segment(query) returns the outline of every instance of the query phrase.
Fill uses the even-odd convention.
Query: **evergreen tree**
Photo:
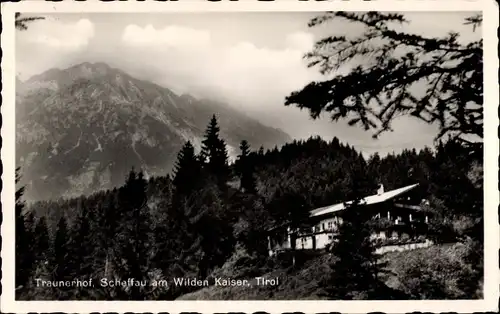
[[[309,223],[309,212],[310,208],[303,193],[291,187],[286,188],[278,187],[269,206],[272,212],[273,218],[274,216],[275,225],[281,225],[285,222],[290,229],[290,243],[294,260],[295,265],[295,260],[296,240],[299,233],[306,229],[310,229],[311,227]]]
[[[132,169],[130,172],[125,184],[119,191],[119,205],[121,213],[121,218],[117,229],[115,249],[116,253],[114,256],[116,270],[118,277],[123,279],[132,278],[139,282],[147,280],[151,261],[150,257],[151,233],[149,211],[147,205],[147,195],[146,193],[147,183],[143,176],[142,172],[137,173]],[[146,296],[146,287],[134,285],[125,291],[126,297],[132,300],[143,300]],[[124,297],[125,295],[121,295],[120,298]]]
[[[36,243],[37,236],[35,233],[36,220],[34,212],[30,209],[25,215],[25,222],[26,240],[28,244],[28,250],[25,254],[29,262],[27,270],[27,273],[31,274],[35,268],[37,254],[35,245]]]
[[[215,115],[214,114],[205,132],[205,137],[202,143],[202,150],[200,156],[202,160],[206,165],[207,173],[215,179],[220,188],[226,189],[225,188],[229,175],[228,156],[225,141],[219,136],[220,129]]]
[[[71,266],[69,262],[69,256],[70,252],[68,242],[69,244],[69,232],[66,219],[63,215],[58,222],[53,245],[53,253],[51,265],[53,280],[58,281],[69,280],[73,280]],[[70,287],[59,287],[54,289],[55,295],[62,300],[68,300],[71,296]]]
[[[115,187],[111,192],[106,194],[98,218],[99,220],[98,225],[100,235],[99,242],[100,251],[99,254],[104,260],[103,271],[103,278],[111,278],[111,266],[113,258],[114,240],[118,229],[118,225],[121,220],[117,206],[118,206],[118,191]]]
[[[176,163],[173,182],[175,189],[172,201],[172,204],[165,203],[161,204],[162,209],[166,211],[164,218],[155,231],[156,238],[158,239],[158,253],[155,259],[164,271],[168,268],[175,269],[177,274],[182,273],[191,269],[197,272],[199,247],[194,243],[199,239],[198,232],[190,220],[195,213],[191,210],[194,208],[199,208],[196,202],[198,198],[197,194],[202,190],[205,189],[204,185],[206,181],[202,174],[202,165],[204,161],[202,156],[196,156],[192,144],[188,141],[179,152]],[[172,291],[172,293],[180,293],[177,291]],[[166,297],[173,297],[173,294]]]
[[[160,269],[163,274],[174,277],[180,277],[184,275],[183,269],[184,259],[184,252],[188,244],[186,238],[188,231],[187,220],[185,211],[182,205],[185,200],[180,201],[175,205],[171,202],[171,198],[167,195],[162,198],[158,206],[159,216],[154,229],[154,236],[156,249],[156,253],[153,259],[154,267]],[[174,295],[167,295],[166,298],[172,298]]]
[[[195,154],[194,147],[189,140],[182,148],[178,154],[177,159],[175,166],[173,183],[175,187],[175,194],[177,198],[186,197],[196,189],[199,184],[201,172],[201,167],[200,163]]]
[[[22,186],[15,191],[15,213],[16,221],[15,219],[16,236],[15,240],[16,266],[15,282],[16,288],[22,286],[26,286],[29,280],[34,261],[33,251],[31,247],[33,235],[32,234],[32,229],[33,225],[26,222],[26,219],[24,211],[25,207],[25,203],[22,197],[26,188]],[[20,168],[16,168],[16,176],[15,181],[17,185],[20,181]]]
[[[259,258],[266,259],[268,256],[267,230],[272,226],[271,221],[272,221],[268,210],[265,206],[265,203],[264,199],[255,195],[250,195],[246,194],[243,201],[244,211],[240,216],[238,222],[244,226],[236,235],[239,242],[243,244],[247,252],[251,255],[255,255]],[[238,223],[236,223],[235,230],[238,226]]]
[[[189,250],[190,254],[190,264],[195,267],[197,275],[202,278],[206,277],[214,267],[222,265],[225,260],[229,257],[234,245],[233,230],[226,216],[227,211],[227,207],[222,198],[222,194],[218,187],[213,183],[209,181],[205,187],[193,196],[191,200],[188,204],[188,217],[190,221],[188,235],[190,242]]]
[[[250,193],[256,193],[256,179],[255,179],[253,166],[250,160],[249,155],[250,151],[250,147],[247,141],[243,140],[240,145],[241,152],[237,159],[236,164],[237,171],[240,177],[241,183],[241,187],[245,192]]]
[[[359,203],[368,190],[373,187],[373,182],[365,180],[367,166],[364,161],[351,163],[343,168],[348,169],[346,180],[342,183],[346,189],[345,194],[346,199],[352,200],[341,213],[341,223],[334,237],[331,249],[332,256],[330,265],[331,271],[331,276],[325,283],[325,290],[328,296],[333,299],[374,299],[385,298],[388,289],[378,278],[380,272],[384,271],[384,264],[379,263],[375,245],[371,239],[372,228],[369,222],[370,216],[366,214],[366,210]]]
[[[91,226],[93,219],[89,212],[87,205],[80,200],[78,208],[78,216],[72,227],[70,240],[68,244],[69,254],[68,264],[73,274],[74,278],[88,279],[92,277],[92,272],[94,268],[94,254],[96,245],[93,241]],[[78,298],[87,296],[88,289],[83,288],[78,290]],[[75,291],[78,288],[74,288]]]
[[[258,155],[260,156],[264,156],[264,147],[262,146],[261,145],[258,151]]]
[[[248,156],[250,152],[250,147],[248,141],[244,140],[242,140],[239,147],[241,151],[240,155],[237,157],[241,158],[239,159],[248,157]]]
[[[332,255],[331,266],[331,276],[323,284],[328,297],[332,299],[339,299],[343,300],[356,299],[376,299],[382,297],[378,293],[383,285],[381,283],[378,278],[381,266],[377,262],[377,257],[375,253],[375,248],[370,238],[370,229],[366,220],[366,216],[362,214],[363,208],[355,202],[346,208],[341,215],[342,222],[334,239],[331,251]]]
[[[34,244],[35,248],[34,250],[36,254],[36,259],[41,262],[46,262],[49,255],[50,244],[50,240],[47,227],[46,218],[43,216],[38,219],[35,228],[35,240]]]

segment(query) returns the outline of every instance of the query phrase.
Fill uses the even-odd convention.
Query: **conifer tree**
[[[49,255],[50,241],[46,219],[43,215],[38,220],[35,227],[35,241],[34,245],[35,247],[34,251],[36,254],[36,259],[41,262],[46,262]]]
[[[288,187],[279,186],[273,195],[273,199],[269,205],[270,208],[274,217],[275,225],[281,225],[285,222],[290,229],[291,242],[290,244],[292,252],[294,266],[295,264],[295,259],[296,241],[298,233],[302,231],[305,228],[310,228],[309,221],[309,212],[310,208],[307,204],[304,194],[292,188]]]
[[[258,155],[260,156],[264,156],[264,147],[262,146],[260,146],[258,151]]]
[[[202,160],[206,165],[207,173],[215,179],[220,188],[224,188],[229,177],[228,156],[225,141],[221,139],[219,134],[220,130],[215,114],[214,114],[206,130],[204,139],[202,142],[202,150],[200,156]]]
[[[164,264],[160,269],[164,270],[168,267],[175,268],[180,272],[184,265],[189,269],[196,264],[195,259],[196,251],[194,243],[198,237],[197,230],[189,220],[194,214],[191,209],[196,207],[197,193],[204,188],[203,185],[205,181],[202,175],[202,167],[203,161],[201,156],[196,156],[193,145],[188,141],[178,154],[174,172],[173,184],[175,189],[171,204],[161,204],[166,213],[164,219],[155,231],[155,235],[158,240],[158,253],[156,259],[156,264]],[[166,235],[170,240],[165,239]]]
[[[342,222],[338,230],[338,234],[334,238],[334,242],[332,247],[331,275],[324,284],[328,298],[345,300],[352,299],[372,299],[378,297],[377,291],[383,286],[378,278],[382,265],[377,264],[377,257],[375,253],[375,247],[370,239],[370,229],[363,214],[363,208],[354,202],[344,210],[341,216]]]
[[[188,217],[190,221],[188,233],[189,240],[190,264],[195,267],[197,275],[203,278],[216,266],[220,266],[229,256],[232,251],[234,243],[232,228],[226,216],[227,211],[226,204],[223,202],[221,192],[215,184],[209,181],[204,189],[192,196],[192,200],[189,204]]]
[[[133,168],[130,172],[125,184],[119,191],[119,206],[122,213],[116,236],[116,254],[114,255],[116,270],[120,279],[131,278],[137,281],[143,281],[147,280],[151,261],[150,256],[151,232],[146,190],[147,183],[143,176],[142,172],[136,173]],[[146,296],[145,287],[133,285],[126,293],[127,297],[132,300],[143,300]]]
[[[250,146],[247,140],[242,140],[239,147],[241,152],[239,156],[237,157],[241,158],[244,158],[248,156],[250,152]]]
[[[244,210],[243,217],[246,228],[245,228],[237,234],[237,239],[242,243],[249,254],[265,259],[269,254],[268,249],[267,234],[268,228],[272,226],[270,214],[267,207],[266,209],[264,199],[256,195],[246,195],[243,202]]]
[[[74,278],[91,278],[94,264],[94,251],[97,243],[93,243],[93,233],[91,229],[91,222],[94,218],[90,215],[88,207],[79,199],[78,214],[76,220],[71,229],[71,236],[68,244],[69,250],[69,258],[68,263],[72,270]],[[85,292],[86,288],[79,292]]]
[[[117,207],[118,205],[118,191],[115,187],[111,192],[107,193],[104,199],[104,203],[98,217],[99,221],[98,224],[100,232],[99,244],[100,250],[99,255],[104,259],[103,272],[103,278],[109,278],[111,274],[111,269],[113,257],[114,241],[119,223],[121,218]]]
[[[201,167],[200,163],[195,154],[194,148],[190,141],[187,141],[178,154],[177,159],[175,166],[173,183],[175,187],[175,195],[178,197],[184,196],[184,197],[188,196],[193,191],[194,191],[200,179],[201,171]]]
[[[72,280],[72,271],[69,261],[69,256],[70,252],[69,247],[70,236],[66,219],[63,215],[58,222],[53,245],[53,253],[51,266],[53,279],[54,281]],[[62,300],[66,300],[71,298],[70,288],[66,287],[59,287],[53,291]]]
[[[34,262],[31,245],[32,235],[31,225],[27,227],[26,219],[24,211],[25,207],[25,203],[22,197],[26,188],[22,186],[15,191],[15,225],[16,231],[15,240],[16,268],[15,281],[16,288],[20,286],[24,286],[28,283]],[[20,181],[20,168],[16,168],[16,176],[15,181],[17,185]]]
[[[189,226],[184,212],[185,208],[181,207],[174,207],[170,205],[167,209],[168,213],[159,220],[154,230],[156,251],[152,261],[155,268],[160,270],[162,275],[167,278],[188,276],[192,274],[187,274],[189,268],[188,262],[190,255],[188,251],[190,244]],[[163,293],[163,297],[169,300],[174,299],[179,294],[179,290],[174,287],[169,287],[169,289]]]
[[[170,189],[165,189],[157,208],[158,214],[158,220],[155,225],[154,232],[154,236],[156,249],[156,253],[153,260],[154,267],[160,269],[163,274],[167,274],[171,276],[181,276],[185,274],[178,272],[182,267],[184,257],[183,253],[186,247],[187,223],[186,212],[182,205],[188,198],[177,199],[173,200]]]
[[[366,175],[366,164],[351,164],[347,167],[349,171],[348,181],[343,182],[348,190],[346,198],[352,200],[341,213],[341,222],[331,248],[332,258],[330,266],[332,271],[331,276],[326,282],[325,290],[331,299],[376,299],[380,297],[379,293],[385,293],[384,286],[378,279],[379,273],[383,271],[384,265],[378,262],[378,257],[375,252],[376,247],[371,238],[372,229],[369,220],[370,216],[366,214],[366,210],[359,204],[367,189],[364,179]]]
[[[25,254],[29,263],[27,266],[27,273],[31,273],[35,268],[36,259],[37,253],[35,249],[35,245],[37,236],[35,233],[35,229],[36,221],[35,215],[31,209],[25,215],[25,223],[26,239],[28,247],[27,246],[28,250]]]
[[[254,170],[252,165],[249,159],[250,147],[247,141],[243,140],[240,145],[241,152],[236,162],[236,166],[238,173],[240,176],[241,183],[241,187],[245,192],[250,193],[256,193],[256,181],[254,175]]]

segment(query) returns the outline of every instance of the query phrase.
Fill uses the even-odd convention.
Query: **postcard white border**
[[[426,312],[451,312],[466,313],[498,310],[500,277],[499,266],[499,242],[498,207],[499,203],[498,174],[499,141],[497,136],[499,95],[498,74],[499,62],[497,53],[498,41],[496,34],[498,26],[498,7],[495,1],[421,1],[396,1],[388,0],[368,2],[360,1],[336,1],[328,2],[306,1],[276,1],[272,2],[242,1],[230,2],[226,0],[218,2],[182,0],[174,2],[138,1],[116,2],[99,2],[95,1],[77,2],[68,0],[61,2],[29,1],[1,4],[3,30],[1,37],[3,56],[2,61],[3,103],[1,109],[3,120],[1,157],[3,165],[1,201],[3,213],[2,236],[2,282],[1,311],[18,313],[37,312],[70,312],[74,313],[107,312],[226,312],[250,312],[264,311],[269,313],[300,312],[308,313],[331,312],[365,313],[370,312],[402,313],[415,311]],[[14,301],[14,241],[14,213],[10,209],[14,208],[15,142],[15,90],[14,12],[61,13],[68,12],[162,12],[166,13],[185,12],[227,12],[250,11],[256,12],[289,11],[341,11],[483,11],[484,65],[484,139],[485,145],[484,168],[485,224],[485,274],[484,283],[485,295],[483,300],[402,301],[196,301]]]

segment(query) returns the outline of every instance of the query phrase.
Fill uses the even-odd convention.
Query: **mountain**
[[[87,194],[97,190],[121,185],[131,167],[141,168],[149,175],[163,175],[171,171],[178,152],[184,143],[190,139],[199,150],[204,131],[212,114],[217,115],[221,129],[221,136],[227,141],[229,154],[234,158],[238,151],[239,142],[244,138],[256,149],[262,145],[267,148],[287,142],[291,138],[281,130],[266,126],[225,104],[188,95],[177,95],[168,89],[147,81],[137,79],[118,69],[113,68],[103,63],[83,63],[63,70],[53,69],[32,77],[24,82],[16,81],[16,162],[22,169],[23,181],[27,185],[26,198],[30,200],[38,200]]]

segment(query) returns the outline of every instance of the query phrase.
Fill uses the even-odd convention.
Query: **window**
[[[331,221],[329,222],[328,223],[328,228],[329,230],[333,229],[333,222]]]
[[[326,230],[325,225],[325,223],[323,223],[322,226],[323,230]]]
[[[333,240],[333,235],[328,235],[328,240]]]

